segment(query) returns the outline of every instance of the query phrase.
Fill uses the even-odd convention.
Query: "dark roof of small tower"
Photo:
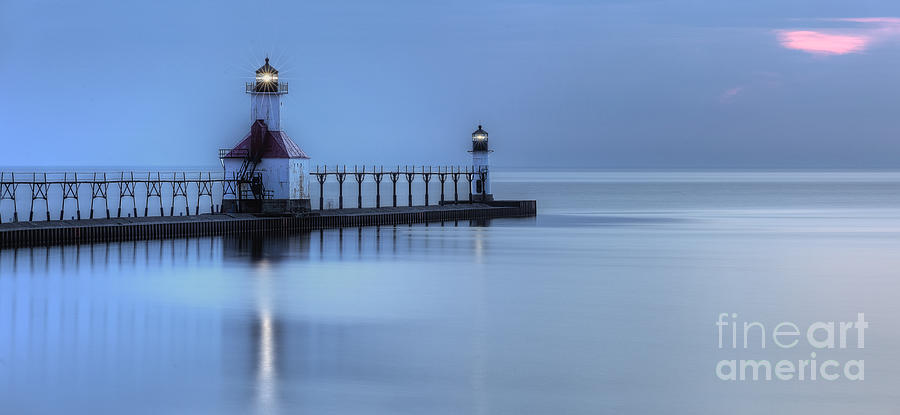
[[[474,132],[473,131],[473,136],[476,135],[483,135],[487,136],[488,134],[484,129],[483,131],[482,125],[478,125],[478,129]]]
[[[269,64],[269,59],[267,56],[265,59],[265,64],[258,69],[257,68],[256,73],[272,73],[277,74],[278,72],[276,69]]]
[[[309,156],[286,134],[282,131],[270,131],[263,120],[256,120],[251,128],[251,132],[248,134],[222,158],[245,158],[249,154],[254,131],[263,136],[259,141],[261,149],[258,158],[294,158],[309,159]]]

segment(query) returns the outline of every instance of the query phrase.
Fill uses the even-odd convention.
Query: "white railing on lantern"
[[[253,92],[256,93],[270,93],[274,94],[277,93],[279,94],[288,93],[289,89],[289,85],[288,82],[277,82],[277,91],[256,91],[256,82],[247,82],[245,84],[246,92],[249,93]]]

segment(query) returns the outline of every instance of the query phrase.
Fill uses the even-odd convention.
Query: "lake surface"
[[[572,172],[498,173],[493,188],[499,199],[538,198],[539,216],[534,218],[338,230],[300,234],[230,236],[11,250],[0,251],[0,413],[167,414],[361,414],[502,414],[695,413],[895,414],[900,404],[900,174],[852,172],[805,173]],[[718,314],[737,313],[736,322],[762,322],[769,331],[779,322],[852,321],[865,312],[865,349],[851,336],[848,349],[811,349],[804,339],[796,348],[760,347],[752,337],[749,349],[718,349]],[[722,359],[808,360],[814,350],[818,360],[865,360],[865,380],[723,381],[716,376],[716,364]]]

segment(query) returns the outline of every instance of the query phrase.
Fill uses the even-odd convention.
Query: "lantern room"
[[[265,64],[256,70],[255,76],[254,91],[257,92],[267,92],[272,93],[279,92],[279,83],[278,70],[277,70],[269,64],[269,59],[268,56],[265,60]]]
[[[478,125],[478,129],[472,134],[472,140],[473,144],[472,151],[488,151],[488,133],[483,129],[481,125]]]

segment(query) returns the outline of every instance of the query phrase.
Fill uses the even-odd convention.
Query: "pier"
[[[96,243],[129,240],[158,239],[228,234],[244,232],[275,231],[300,231],[332,228],[395,225],[434,222],[534,216],[536,212],[536,201],[491,201],[480,203],[448,203],[441,205],[426,206],[323,210],[300,216],[264,216],[247,213],[221,213],[167,217],[159,216],[100,219],[36,221],[0,224],[0,248],[65,244]]]

